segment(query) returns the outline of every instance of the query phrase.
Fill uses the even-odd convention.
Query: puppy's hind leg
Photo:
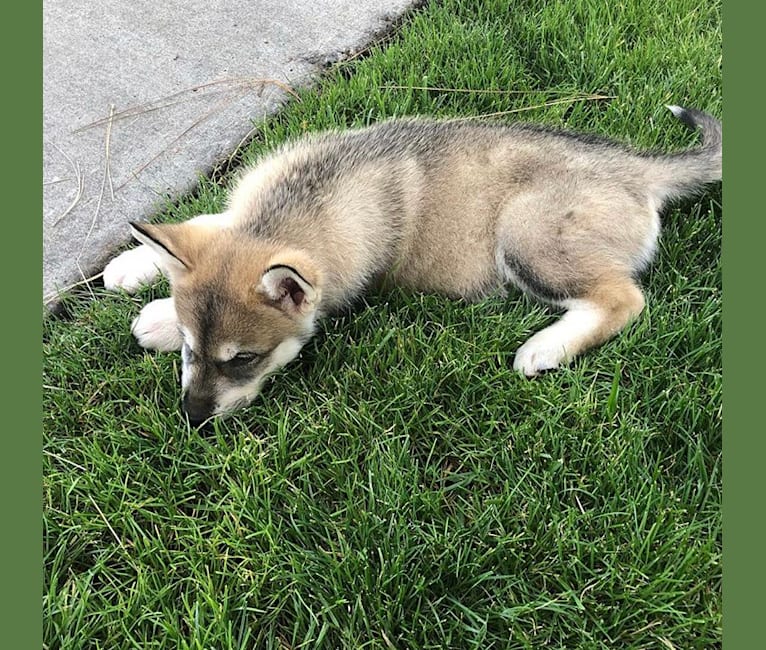
[[[560,320],[532,336],[517,351],[514,362],[514,369],[529,377],[560,366],[583,352],[608,340],[621,330],[642,311],[645,303],[643,293],[631,278],[619,276],[608,279],[600,279],[596,285],[582,297],[562,301],[567,310]]]

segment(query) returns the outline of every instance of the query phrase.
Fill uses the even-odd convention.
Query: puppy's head
[[[321,278],[318,270],[305,253],[262,241],[228,229],[213,229],[189,223],[161,225],[132,224],[134,237],[155,250],[161,257],[169,277],[180,330],[184,341],[182,349],[182,377],[183,409],[192,423],[198,423],[212,416],[227,413],[246,406],[257,396],[267,375],[293,360],[314,331],[320,295]]]

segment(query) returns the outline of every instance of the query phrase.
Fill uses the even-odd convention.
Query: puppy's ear
[[[306,314],[314,309],[317,297],[317,291],[298,270],[291,266],[284,264],[274,264],[267,269],[261,279],[257,289],[280,308],[289,313],[299,313]]]
[[[191,270],[193,249],[190,239],[190,228],[184,224],[166,224],[162,225],[131,222],[130,224],[132,235],[140,242],[147,245],[159,255],[165,268],[172,275],[182,274]]]

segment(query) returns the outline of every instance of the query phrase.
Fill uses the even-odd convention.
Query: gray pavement
[[[337,61],[362,48],[413,5],[415,0],[171,0],[165,3],[154,0],[45,0],[43,11],[44,60],[43,289],[46,302],[58,290],[99,272],[112,254],[130,238],[126,221],[151,217],[167,196],[176,197],[194,188],[197,176],[208,172],[252,132],[253,124],[278,108],[290,97],[286,89],[309,85],[325,63]]]

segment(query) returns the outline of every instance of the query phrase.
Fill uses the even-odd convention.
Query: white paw
[[[147,285],[154,281],[161,273],[159,266],[160,262],[159,256],[148,245],[140,245],[121,254],[110,262],[105,268],[103,274],[104,287],[110,290],[124,290],[129,293],[134,293],[142,286]]]
[[[131,326],[131,331],[141,347],[164,352],[180,350],[183,343],[183,337],[179,330],[177,315],[172,297],[153,301],[144,306],[139,314],[134,320]]]
[[[544,330],[534,335],[521,346],[516,353],[513,366],[515,370],[521,372],[528,377],[533,377],[545,371],[557,368],[568,359],[566,350],[561,338]]]

